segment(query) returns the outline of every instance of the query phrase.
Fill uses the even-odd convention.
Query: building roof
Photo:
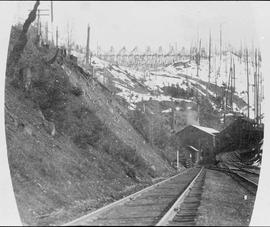
[[[196,125],[189,125],[187,126],[183,129],[182,129],[176,133],[176,134],[180,133],[184,130],[189,127],[194,127],[204,132],[213,136],[215,136],[215,134],[220,133],[219,131],[212,128],[205,127]]]
[[[188,147],[195,151],[199,152],[199,150],[194,147],[190,145],[186,146]]]
[[[192,126],[197,128],[209,134],[213,135],[217,133],[219,133],[219,131],[212,128],[205,127],[196,125],[192,125]]]

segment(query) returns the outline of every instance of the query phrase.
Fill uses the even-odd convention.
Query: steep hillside
[[[226,81],[226,70],[225,63],[229,61],[230,56],[227,52],[223,57],[223,64],[221,65],[220,74],[217,78],[217,83],[212,79],[215,72],[211,72],[211,83],[208,85],[208,79],[207,62],[202,59],[199,72],[200,77],[195,76],[196,68],[193,61],[188,61],[176,62],[166,67],[160,68],[156,70],[144,71],[144,72],[132,70],[127,67],[116,65],[99,59],[95,57],[92,58],[92,65],[94,68],[94,75],[100,82],[118,96],[125,100],[130,110],[134,110],[139,103],[155,100],[161,103],[165,101],[175,103],[175,112],[178,116],[182,115],[182,121],[190,121],[199,124],[217,129],[221,129],[221,125],[224,116],[223,105],[224,100],[222,98],[226,93],[222,84]],[[239,64],[236,72],[238,75],[236,82],[236,91],[232,96],[232,109],[228,104],[226,115],[233,111],[241,114],[247,111],[247,105],[244,99],[242,98],[244,78],[243,72],[244,68],[243,63]],[[182,108],[185,102],[198,107],[194,109],[198,114],[189,113],[187,108]],[[72,54],[79,56],[80,65],[87,70],[88,66],[83,63],[83,56],[75,52]],[[168,109],[161,109],[158,113],[159,115],[163,111],[170,111],[171,106],[167,105]],[[183,114],[179,112],[179,108],[186,112]],[[218,56],[213,56],[215,62]],[[183,125],[177,129],[183,128]],[[227,96],[230,97],[230,92]]]
[[[126,107],[130,110],[122,112],[125,117],[132,125],[155,149],[159,149],[159,154],[171,163],[175,162],[175,150],[174,133],[182,129],[190,124],[200,125],[221,130],[225,127],[229,120],[233,112],[240,115],[247,111],[247,106],[243,93],[245,86],[245,66],[243,61],[236,56],[232,55],[228,52],[222,56],[222,62],[217,62],[221,59],[216,55],[212,56],[212,61],[213,65],[210,77],[210,85],[208,82],[208,60],[202,59],[199,70],[199,77],[196,76],[197,67],[193,60],[183,60],[164,67],[160,67],[154,70],[137,71],[128,67],[119,65],[102,60],[96,57],[92,57],[91,66],[85,64],[83,54],[75,51],[72,53],[78,57],[79,64],[83,68],[94,74],[94,77],[112,93],[122,106]],[[236,91],[232,95],[232,106],[223,98],[226,94],[230,97],[230,92],[227,93],[223,85],[227,82],[229,63],[231,56],[236,65]],[[226,111],[224,112],[225,101],[227,105]],[[217,75],[216,82],[214,75]],[[219,72],[215,71],[219,67]],[[227,119],[225,123],[223,119]]]
[[[63,57],[57,49],[39,45],[30,38],[18,65],[15,78],[7,73],[5,91],[5,112],[8,155],[13,185],[18,206],[23,223],[31,225],[61,224],[80,216],[105,204],[148,185],[160,178],[168,176],[174,173],[173,168],[162,157],[159,150],[152,148],[142,135],[135,130],[127,119],[125,113],[129,111],[115,99],[111,92],[98,81],[85,72],[68,57]],[[16,34],[10,41],[12,46],[16,39]]]
[[[199,71],[199,77],[196,76],[196,64],[192,61],[187,61],[176,62],[166,67],[161,68],[157,70],[143,71],[138,71],[127,68],[129,67],[120,66],[101,60],[96,57],[92,58],[92,64],[94,68],[95,75],[104,85],[109,87],[116,92],[116,94],[126,99],[130,103],[131,107],[139,101],[153,99],[160,101],[165,100],[170,100],[171,96],[163,93],[162,87],[175,85],[186,91],[192,90],[202,96],[208,97],[212,100],[211,105],[216,109],[218,107],[213,100],[224,93],[223,84],[227,82],[229,62],[231,55],[227,53],[223,55],[222,64],[217,62],[219,58],[214,55],[212,61],[215,61],[215,68],[211,70],[210,84],[208,84],[208,62],[204,59],[202,60]],[[233,96],[233,111],[243,112],[246,111],[246,104],[243,93],[246,87],[245,80],[245,65],[243,61],[232,54],[233,61],[234,59],[236,63],[236,90]],[[83,68],[89,67],[83,64],[83,55],[73,52],[74,55],[79,56],[79,59]],[[215,69],[220,65],[220,71],[216,73]],[[214,74],[218,74],[216,80],[215,79]],[[181,95],[185,98],[189,98],[194,95],[187,97]]]

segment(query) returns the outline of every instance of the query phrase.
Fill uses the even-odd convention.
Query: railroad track
[[[170,209],[156,225],[157,226],[195,226],[196,224],[196,220],[198,208],[200,204],[206,172],[202,170],[202,171],[198,176],[192,183],[188,189],[189,191],[187,195],[180,196],[178,199]]]
[[[235,173],[236,173],[242,177],[247,179],[247,180],[252,182],[252,183],[257,185],[259,180],[259,171],[251,171],[249,167],[247,166],[241,166],[233,165],[230,163],[223,162],[222,165],[219,166],[219,168],[225,171],[229,170],[229,172],[231,171]]]
[[[202,191],[202,187],[204,182],[205,172],[204,168],[195,167],[186,170],[179,174],[142,190],[102,208],[66,224],[64,226],[77,225],[142,225],[147,226],[158,225],[194,225],[196,216],[197,209],[200,203],[200,199]]]
[[[241,171],[246,173],[251,174],[255,176],[259,176],[260,170],[259,168],[256,168],[252,166],[244,164],[241,159],[240,156],[240,154],[234,151],[235,152],[230,152],[222,154],[219,158],[220,158],[222,162],[222,166],[223,166],[226,168],[228,168],[235,171]]]
[[[236,171],[237,171],[245,173],[256,176],[259,176],[260,175],[258,171],[257,172],[253,171],[250,171],[249,169],[242,167],[235,167],[237,168],[233,170]]]
[[[234,171],[228,168],[221,168],[213,167],[209,167],[209,169],[220,171],[232,177],[236,182],[244,188],[250,193],[253,195],[256,195],[258,184],[254,179],[249,179],[251,178],[244,174],[236,171]]]

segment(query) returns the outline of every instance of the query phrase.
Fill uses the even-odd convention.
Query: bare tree
[[[16,77],[15,76],[15,69],[17,68],[16,65],[17,65],[25,47],[27,43],[27,33],[31,23],[35,21],[36,17],[37,10],[40,3],[40,1],[36,1],[36,2],[33,9],[29,14],[23,25],[23,28],[20,34],[19,38],[15,44],[13,48],[9,57],[7,67],[8,75],[12,78]]]
[[[67,24],[67,43],[68,55],[72,54],[71,53],[72,43],[72,32],[73,28],[72,23],[71,25],[69,21]]]

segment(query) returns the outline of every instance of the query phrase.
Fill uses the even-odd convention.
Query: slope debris
[[[18,64],[18,78],[15,84],[7,74],[5,90],[5,118],[8,156],[15,195],[22,222],[31,225],[61,224],[84,214],[152,183],[158,178],[168,176],[174,173],[174,169],[160,155],[132,126],[122,113],[123,108],[107,89],[68,57],[66,57],[55,47],[48,48],[35,43],[35,30],[31,27],[27,43]],[[16,34],[20,34],[20,26],[12,29],[10,42],[12,47],[16,41]],[[53,61],[47,61],[56,57]]]

